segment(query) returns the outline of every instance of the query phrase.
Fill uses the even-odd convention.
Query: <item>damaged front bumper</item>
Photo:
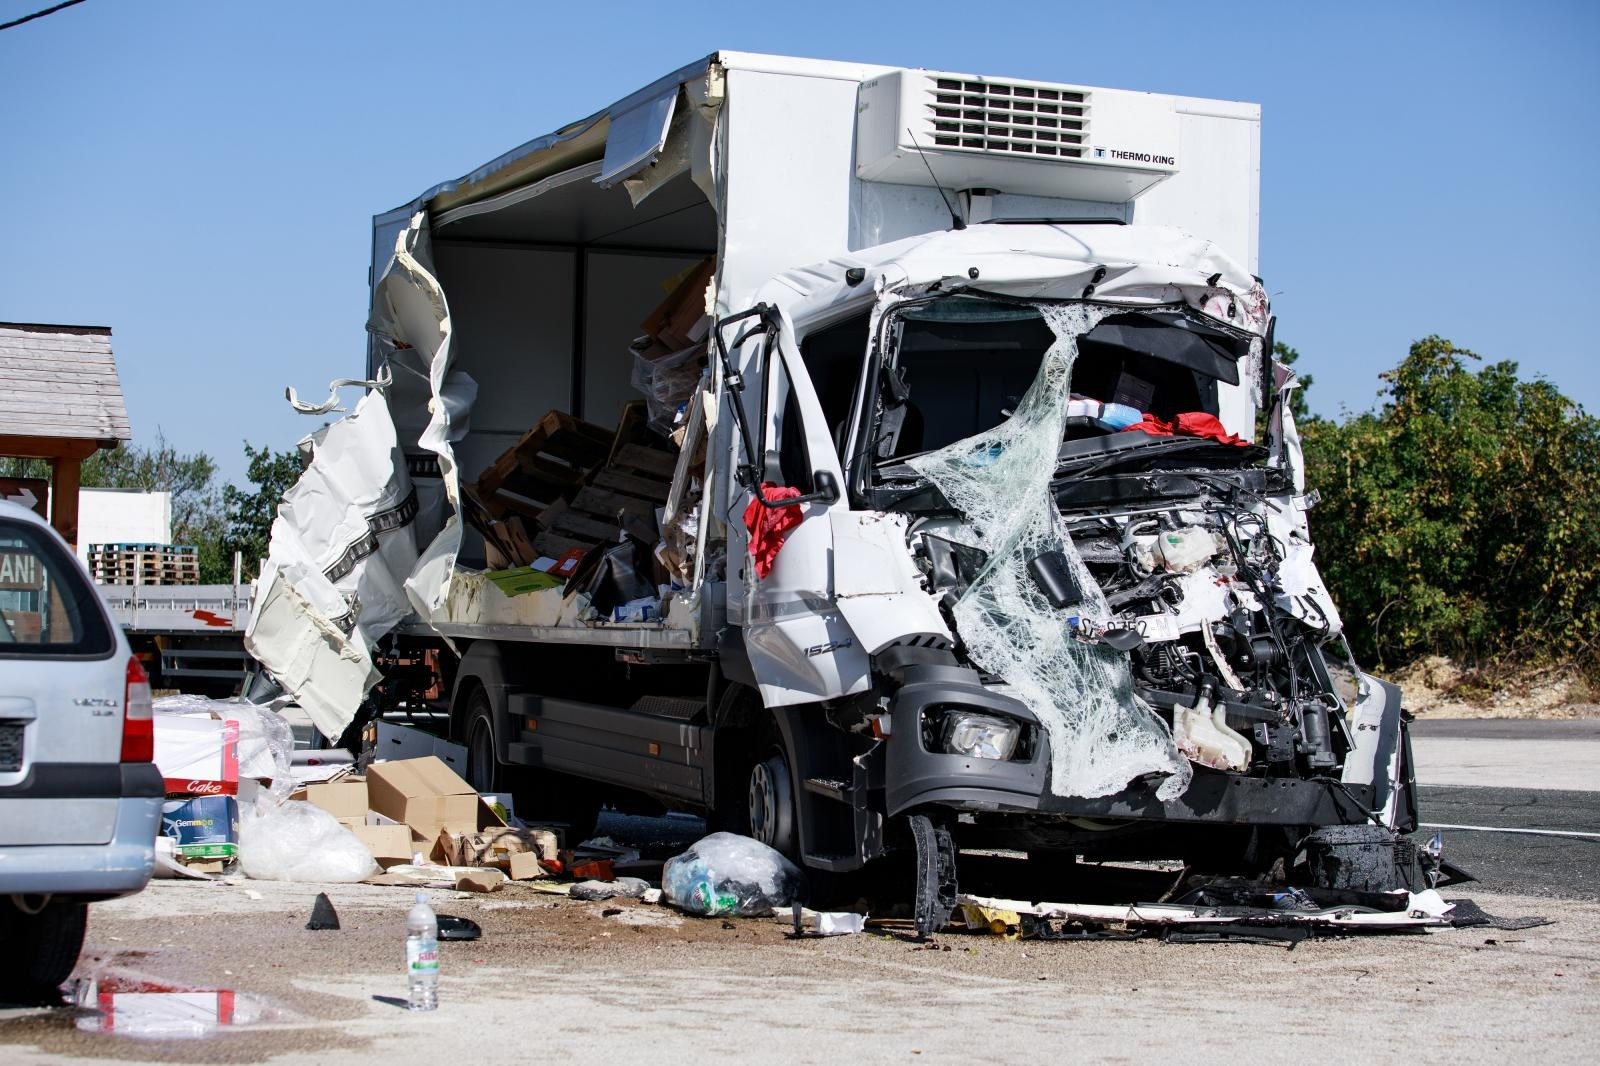
[[[1023,703],[982,682],[976,672],[962,667],[920,666],[909,668],[891,706],[891,734],[885,748],[886,806],[891,817],[921,808],[941,807],[959,812],[1026,813],[1059,818],[1249,826],[1325,826],[1370,824],[1389,800],[1386,774],[1360,784],[1333,777],[1262,777],[1198,768],[1186,790],[1167,800],[1157,796],[1158,778],[1140,778],[1115,794],[1097,797],[1061,796],[1050,789],[1051,754],[1048,735]],[[1013,718],[1022,724],[1024,737],[1010,760],[984,759],[935,750],[925,727],[930,718],[959,709]],[[1382,727],[1393,733],[1393,744],[1404,746],[1399,689],[1382,682],[1384,700]]]

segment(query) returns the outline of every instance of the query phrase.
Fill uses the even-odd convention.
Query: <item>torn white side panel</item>
[[[833,525],[836,604],[865,652],[873,654],[892,644],[911,642],[932,646],[950,646],[954,641],[933,597],[926,591],[906,544],[906,515],[835,510],[828,513]]]
[[[404,466],[395,462],[399,449],[385,398],[375,391],[362,399],[352,414],[329,427],[319,440],[311,466],[284,496],[272,529],[269,564],[260,581],[263,589],[245,636],[247,650],[302,704],[325,735],[336,736],[351,719],[367,689],[378,679],[367,649],[412,612],[403,585],[418,559],[411,529],[418,505]]]
[[[431,265],[431,238],[426,213],[418,212],[397,239],[396,251],[388,272],[376,284],[368,329],[398,349],[412,351],[426,369],[430,397],[427,408],[431,418],[418,437],[418,446],[437,455],[445,501],[445,522],[422,554],[426,563],[404,585],[415,610],[425,618],[432,618],[445,602],[461,537],[459,510],[459,475],[451,443],[461,436],[461,428],[476,394],[476,386],[468,376],[450,372],[452,329],[447,299]]]
[[[364,643],[341,630],[299,590],[320,576],[302,567],[286,567],[270,560],[260,577],[260,591],[245,637],[245,648],[288,691],[292,693],[318,730],[331,739],[337,738],[349,724],[354,710],[380,677]]]
[[[369,327],[378,348],[389,355],[393,391],[404,408],[420,407],[418,392],[426,388],[428,424],[397,429],[385,391],[369,391],[351,415],[316,435],[313,463],[284,498],[273,527],[269,561],[245,641],[250,653],[303,705],[324,735],[337,736],[353,717],[365,693],[380,678],[369,656],[372,644],[415,611],[429,617],[446,599],[459,539],[459,487],[451,441],[459,436],[477,390],[469,376],[449,372],[451,328],[443,292],[429,266],[427,217],[419,212],[396,238],[394,257],[375,288]],[[406,457],[415,433],[416,446],[437,455],[441,479],[428,479],[429,496],[425,508],[408,475]],[[428,547],[419,554],[418,513],[429,523],[421,534]]]

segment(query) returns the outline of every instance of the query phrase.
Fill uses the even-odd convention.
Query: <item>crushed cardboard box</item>
[[[519,854],[530,853],[540,860],[554,861],[558,854],[557,837],[552,831],[540,829],[520,829],[500,826],[469,834],[458,834],[444,829],[435,840],[431,854],[433,861],[453,865],[509,869],[512,858]]]
[[[367,771],[367,796],[371,810],[409,826],[425,840],[435,840],[444,829],[461,835],[504,824],[482,801],[475,790],[434,755],[422,758],[370,764]]]

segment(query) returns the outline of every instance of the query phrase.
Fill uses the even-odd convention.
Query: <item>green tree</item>
[[[1446,654],[1480,669],[1557,659],[1574,662],[1593,678],[1600,673],[1600,422],[1543,380],[1521,380],[1512,361],[1471,368],[1481,358],[1435,335],[1416,342],[1400,365],[1383,375],[1385,399],[1380,409],[1345,419],[1310,421],[1304,436],[1308,476],[1323,498],[1311,517],[1319,564],[1340,606],[1358,655],[1394,666],[1428,653]]]
[[[154,444],[147,448],[131,444],[97,451],[81,463],[80,484],[86,488],[111,488],[170,493],[172,513],[172,542],[197,546],[202,584],[231,581],[231,557],[226,557],[222,544],[224,529],[221,494],[216,483],[217,464],[205,452],[182,454],[158,431]],[[50,477],[50,465],[42,460],[12,460],[0,465],[0,476]]]
[[[226,522],[226,544],[229,552],[238,551],[243,554],[244,570],[248,576],[256,576],[260,561],[268,554],[271,526],[283,493],[299,479],[302,469],[298,452],[293,449],[275,452],[266,447],[253,448],[247,441],[244,446],[248,462],[247,476],[252,492],[229,485],[222,490]]]

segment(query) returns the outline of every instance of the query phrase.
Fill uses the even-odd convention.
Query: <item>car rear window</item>
[[[0,657],[72,656],[89,657],[108,655],[114,648],[114,640],[97,594],[74,560],[57,544],[48,532],[29,524],[0,519]]]

